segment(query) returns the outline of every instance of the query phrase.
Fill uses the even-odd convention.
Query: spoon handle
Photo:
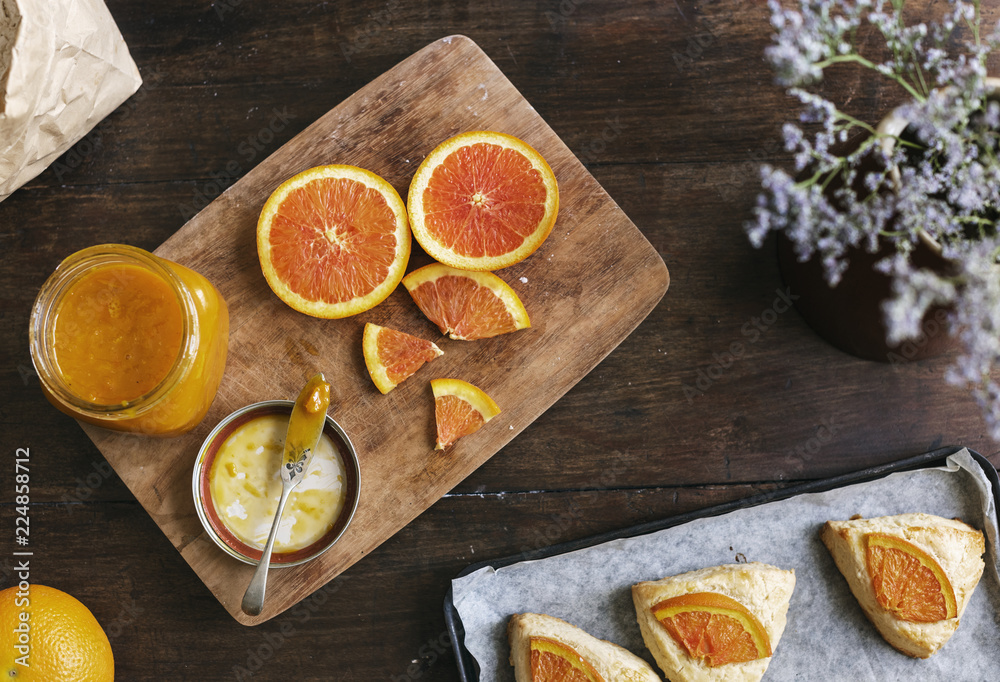
[[[253,616],[259,615],[262,611],[265,597],[268,570],[274,542],[283,510],[288,498],[289,494],[299,481],[282,481],[282,491],[269,535],[261,557],[241,603],[242,610],[247,614]]]

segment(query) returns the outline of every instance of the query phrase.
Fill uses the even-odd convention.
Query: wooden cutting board
[[[267,621],[309,595],[392,536],[503,447],[600,362],[641,322],[666,292],[670,275],[656,251],[554,132],[472,40],[453,35],[429,45],[351,96],[295,137],[216,199],[156,250],[157,254],[201,272],[215,284],[230,305],[231,327],[227,368],[218,394],[203,424],[181,438],[157,439],[116,433],[85,425],[85,430],[167,537],[234,618],[247,626]],[[259,268],[255,239],[257,216],[269,194],[285,179],[312,166],[334,163],[357,165],[385,177],[404,197],[417,164],[439,143],[458,132],[478,129],[498,130],[526,140],[548,160],[560,184],[560,212],[553,232],[533,256],[498,273],[521,297],[532,319],[532,328],[472,343],[447,339],[420,313],[402,286],[378,307],[352,318],[322,321],[291,310],[271,293]],[[204,533],[192,503],[191,480],[193,462],[204,437],[228,412],[266,399],[293,399],[309,376],[321,370],[333,384],[332,415],[349,433],[360,455],[361,495],[355,519],[337,545],[312,563],[271,572],[264,613],[255,618],[243,614],[239,604],[254,569],[223,554]],[[435,340],[446,353],[387,395],[380,394],[367,375],[361,348],[363,325],[370,321]],[[443,453],[435,451],[433,400],[428,380],[438,377],[462,378],[482,388],[502,407],[502,414]],[[431,261],[415,244],[410,270]]]

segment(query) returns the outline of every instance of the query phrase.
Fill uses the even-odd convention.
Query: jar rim
[[[63,259],[42,286],[32,307],[29,325],[29,343],[32,362],[45,388],[54,398],[68,407],[84,415],[103,419],[134,418],[157,406],[191,371],[198,342],[198,317],[195,302],[184,282],[157,256],[138,247],[122,244],[101,244],[82,249]],[[54,355],[54,344],[48,343],[57,311],[63,297],[71,285],[78,281],[95,267],[115,263],[125,263],[145,268],[165,281],[174,293],[182,311],[182,340],[176,356],[169,370],[157,385],[145,393],[131,400],[110,404],[94,403],[83,398],[71,390],[62,379],[58,363]]]

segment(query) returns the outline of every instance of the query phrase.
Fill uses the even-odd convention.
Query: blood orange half
[[[417,371],[424,364],[444,354],[434,343],[400,331],[370,323],[366,323],[363,336],[363,354],[370,376],[381,393],[386,394]]]
[[[342,165],[315,167],[294,176],[278,187],[264,205],[258,222],[257,243],[261,267],[269,286],[280,299],[298,311],[320,318],[341,318],[368,310],[386,298],[402,279],[409,256],[411,241],[405,207],[396,190],[378,175],[357,167]]]
[[[558,189],[555,176],[543,157],[530,146],[518,138],[498,132],[476,131],[461,134],[443,142],[428,155],[417,169],[409,188],[407,208],[414,236],[427,253],[443,264],[468,270],[489,271],[507,267],[524,259],[538,248],[552,230],[558,210]]]
[[[440,450],[450,446],[460,438],[475,432],[500,412],[500,408],[487,394],[477,387],[465,381],[445,378],[431,380],[432,391],[435,398],[435,414],[437,433],[436,449]]]

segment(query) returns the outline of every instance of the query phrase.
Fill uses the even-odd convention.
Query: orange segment
[[[363,339],[363,353],[370,376],[381,393],[386,394],[414,373],[424,364],[444,353],[433,343],[409,334],[370,323],[365,324]]]
[[[498,132],[476,131],[461,134],[446,141],[433,150],[419,166],[411,182],[407,206],[414,235],[426,252],[438,261],[454,267],[480,271],[496,270],[521,261],[536,250],[553,229],[558,211],[558,188],[554,174],[542,156],[526,143],[515,137]]]
[[[673,638],[691,657],[701,659],[710,667],[749,661],[769,657],[772,653],[768,635],[757,618],[739,602],[722,594],[705,592],[681,595],[660,602],[652,607],[653,615],[666,629]]]
[[[529,641],[531,672],[531,682],[605,682],[603,677],[572,647],[553,639],[542,637],[531,637]]]
[[[451,445],[460,438],[476,431],[502,411],[495,402],[484,392],[470,383],[456,379],[435,379],[430,381],[435,399],[435,414],[437,433],[436,449],[443,449]]]
[[[454,339],[471,340],[490,337],[530,327],[528,314],[516,293],[503,280],[491,273],[458,270],[441,264],[431,264],[410,273],[402,281],[421,311],[445,333]]]
[[[279,298],[298,311],[320,318],[341,318],[368,310],[388,296],[403,276],[410,252],[411,238],[404,204],[395,189],[382,178],[364,169],[342,165],[315,167],[292,177],[277,188],[265,204],[258,221],[257,244],[262,271],[270,287]]]
[[[957,604],[953,587],[940,565],[922,549],[902,538],[879,533],[865,535],[866,561],[877,601],[881,606],[902,620],[928,623],[957,617]]]

